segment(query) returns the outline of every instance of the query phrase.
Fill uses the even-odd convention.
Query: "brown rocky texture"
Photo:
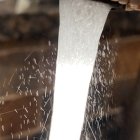
[[[113,0],[111,1],[119,2],[121,4],[126,5],[126,10],[140,10],[140,1],[138,0]]]

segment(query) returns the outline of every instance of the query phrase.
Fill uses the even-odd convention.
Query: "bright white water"
[[[50,140],[79,140],[81,131],[83,125],[84,115],[86,104],[89,85],[98,48],[99,39],[108,14],[110,9],[109,6],[101,3],[85,0],[60,0],[60,21],[59,42],[56,75],[55,88],[54,101],[53,112],[51,129],[50,136]]]

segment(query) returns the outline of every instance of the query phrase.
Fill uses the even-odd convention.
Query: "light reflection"
[[[90,79],[92,71],[92,68],[86,65],[70,65],[66,64],[64,65],[60,65],[57,67],[56,78],[54,101],[54,109],[52,121],[52,127],[51,131],[56,135],[51,135],[51,140],[60,139],[58,138],[70,140],[75,139],[79,139],[81,130],[82,130],[82,126],[84,118],[84,114],[85,110],[87,96]]]

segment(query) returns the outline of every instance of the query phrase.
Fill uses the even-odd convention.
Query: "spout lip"
[[[112,8],[115,9],[125,9],[125,4],[122,4],[118,3],[118,0],[93,0],[91,1],[102,2],[106,4],[111,5]]]
[[[125,9],[127,11],[140,11],[140,1],[130,0],[93,0],[96,1],[106,3],[111,5],[114,9],[119,9],[117,8],[121,9]]]
[[[118,4],[126,5],[128,2],[128,0],[110,0],[112,1],[120,3]]]

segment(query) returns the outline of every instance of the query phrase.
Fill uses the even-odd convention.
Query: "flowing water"
[[[59,40],[58,55],[57,59],[56,76],[55,87],[54,100],[52,121],[50,137],[50,140],[77,140],[80,138],[80,134],[82,129],[83,123],[88,91],[94,64],[96,57],[100,36],[108,14],[110,10],[109,6],[101,3],[85,0],[60,0],[60,23]]]

